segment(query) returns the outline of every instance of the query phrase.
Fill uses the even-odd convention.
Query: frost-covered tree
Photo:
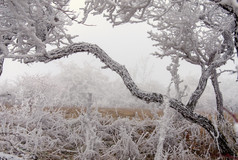
[[[223,100],[218,81],[218,74],[217,69],[233,58],[238,49],[237,8],[237,1],[229,0],[161,0],[86,0],[84,11],[85,15],[81,23],[85,22],[90,13],[97,14],[103,14],[114,26],[126,23],[133,23],[146,22],[155,29],[149,33],[152,40],[156,41],[156,45],[163,51],[154,54],[162,59],[165,56],[176,56],[193,64],[201,67],[201,74],[197,87],[186,104],[176,99],[172,98],[168,98],[168,105],[180,113],[186,119],[201,126],[208,131],[211,136],[218,145],[222,155],[226,155],[235,156],[235,151],[228,145],[228,141],[220,128],[216,128],[215,124],[207,118],[194,112],[198,101],[206,88],[207,82],[210,77],[215,90],[219,125],[224,122],[223,109]],[[64,28],[69,24],[69,20],[75,20],[75,16],[67,8],[68,0],[43,0],[39,1],[35,0],[31,1],[27,0],[16,1],[8,0],[4,0],[0,1],[1,29],[0,49],[1,53],[1,65],[6,57],[20,60],[26,63],[37,62],[47,62],[67,56],[71,54],[82,52],[88,52],[101,60],[105,64],[104,68],[108,68],[120,75],[123,80],[125,85],[134,96],[149,103],[154,102],[160,104],[164,103],[165,95],[143,91],[133,81],[125,66],[121,65],[112,59],[97,45],[83,42],[78,43],[74,43],[71,36],[67,35]],[[50,51],[45,48],[50,45],[56,48]]]
[[[181,106],[177,106],[178,103],[173,100],[175,99],[170,99],[170,107],[175,108],[186,117],[190,112],[195,117],[191,119],[190,115],[188,119],[203,126],[210,132],[214,126],[208,121],[204,119],[199,122],[200,116],[193,113],[198,101],[206,88],[207,82],[210,78],[215,91],[219,126],[223,124],[224,120],[223,107],[223,100],[218,81],[218,76],[217,69],[233,58],[238,50],[237,37],[237,1],[221,1],[217,0],[203,1],[187,0],[177,1],[173,0],[169,1],[131,0],[125,1],[87,1],[86,12],[87,16],[90,11],[95,14],[99,14],[103,13],[106,18],[115,26],[125,23],[133,23],[146,22],[154,28],[155,30],[149,32],[151,39],[157,42],[155,45],[161,49],[160,52],[153,54],[161,58],[168,56],[175,57],[176,56],[194,65],[197,65],[201,67],[201,74],[199,82],[196,89],[190,97],[188,102]],[[220,151],[231,152],[221,146],[226,141],[221,132],[216,133],[214,131],[211,135],[218,135],[218,142],[221,148],[224,148]],[[207,122],[211,125],[209,128]]]
[[[27,57],[34,57],[38,55],[47,55],[47,46],[55,46],[56,48],[63,45],[68,45],[71,41],[72,37],[66,34],[65,29],[66,26],[71,24],[71,20],[74,18],[71,11],[66,8],[70,0],[44,0],[40,1],[36,0],[31,1],[27,0],[18,1],[6,0],[1,0],[0,3],[0,16],[1,14],[0,23],[1,28],[0,33],[1,33],[0,40],[0,56],[1,74],[2,70],[2,66],[5,58],[10,58],[17,59],[22,58],[27,59]]]

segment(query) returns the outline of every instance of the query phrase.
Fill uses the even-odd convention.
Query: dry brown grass
[[[148,109],[134,108],[99,108],[98,111],[104,116],[109,115],[113,117],[114,118],[120,117],[123,118],[133,118],[137,117],[142,120],[146,118],[154,119],[154,114],[150,112],[152,111]],[[161,110],[157,110],[157,114],[159,117],[163,115],[163,111]]]
[[[116,119],[119,117],[123,118],[127,118],[131,119],[137,117],[142,120],[146,118],[154,119],[154,115],[151,110],[147,109],[137,108],[98,108],[98,112],[102,114],[102,116],[111,116]],[[60,111],[64,113],[66,119],[67,118],[74,118],[78,116],[79,116],[80,113],[85,112],[86,112],[86,108],[80,107],[62,107],[58,108],[46,108],[43,110],[54,111]],[[161,110],[157,110],[157,113],[160,118],[163,114],[163,111]],[[94,111],[97,108],[93,108]]]
[[[116,119],[116,118],[120,117],[123,118],[127,118],[131,119],[137,117],[142,120],[146,118],[154,119],[155,117],[151,110],[150,109],[136,108],[106,108],[100,107],[98,108],[98,112],[102,114],[102,116],[111,116]],[[86,108],[82,107],[63,107],[57,108],[59,107],[55,107],[51,108],[44,108],[44,110],[55,111],[61,111],[65,114],[65,118],[74,118],[78,116],[79,116],[80,113],[85,112],[86,112]],[[200,112],[198,113],[208,118],[209,120],[216,119],[216,115],[213,114],[215,113],[205,112]],[[234,119],[229,114],[225,112],[224,115],[226,120],[233,124],[234,123]],[[159,117],[163,116],[163,110],[159,109],[156,112]],[[238,119],[238,113],[237,113],[235,115]],[[93,108],[94,111],[96,108]]]

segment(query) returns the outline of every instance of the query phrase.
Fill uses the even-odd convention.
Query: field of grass
[[[116,118],[120,117],[121,118],[127,118],[131,119],[136,117],[142,120],[146,118],[154,119],[155,116],[150,109],[134,108],[97,108],[91,108],[94,110],[99,110],[97,111],[103,115],[101,116],[111,116],[116,119]],[[64,112],[66,118],[74,118],[78,116],[82,111],[86,113],[86,109],[85,108],[75,107],[62,107],[60,108],[54,108],[55,110],[59,110]],[[163,111],[161,110],[156,110],[158,117],[163,116]],[[49,108],[46,108],[46,110],[49,110]]]
[[[10,153],[25,152],[37,155],[40,160],[56,160],[61,159],[78,160],[85,159],[112,160],[128,160],[128,158],[138,160],[142,159],[147,160],[153,160],[156,153],[156,149],[158,144],[160,131],[162,123],[161,118],[164,114],[162,110],[155,110],[136,108],[93,108],[87,113],[86,108],[73,107],[51,108],[46,108],[40,111],[32,110],[28,113],[24,115],[12,107],[8,106],[7,110],[3,108],[0,113],[2,117],[1,124],[1,129],[0,140],[1,152],[8,152],[6,149],[12,148]],[[172,125],[174,128],[170,130],[167,136],[164,153],[168,154],[168,159],[216,159],[220,158],[219,151],[214,142],[204,129],[188,122],[183,122],[184,126],[176,128],[173,123]],[[206,113],[201,113],[211,119],[214,115]],[[232,122],[231,116],[226,115],[227,119]],[[18,134],[17,139],[13,135]],[[17,116],[16,120],[12,117]],[[181,145],[183,146],[181,151]]]
[[[195,137],[192,135],[194,131],[189,130],[185,130],[180,139],[185,139],[187,145],[191,151],[197,155],[202,155],[208,151],[206,150],[209,150],[210,158],[212,159],[216,159],[220,157],[218,149],[213,143],[214,143],[212,139],[208,136],[207,132],[202,128],[198,127],[199,129],[195,132],[199,136]],[[163,116],[163,110],[157,109],[159,110],[154,110],[138,108],[97,108],[98,111],[103,117],[108,116],[115,118],[113,119],[123,118],[127,118],[131,120],[135,118],[139,121],[142,121],[146,119],[155,120],[161,119],[159,118]],[[60,110],[64,112],[65,118],[74,118],[76,117],[83,112],[86,112],[86,109],[84,109],[76,107],[64,107],[59,109]],[[143,132],[147,132],[150,134],[154,132],[156,128],[156,126],[147,124],[149,125],[145,127],[147,129]],[[216,116],[214,114],[206,112],[201,112],[200,114],[207,117],[211,120],[215,118],[216,120]],[[225,117],[227,121],[228,121],[233,125],[234,120],[233,119],[229,114],[225,113]],[[95,110],[95,108],[92,109]],[[236,115],[238,118],[237,114]]]
[[[116,118],[120,117],[121,118],[127,118],[131,119],[134,118],[138,118],[142,120],[146,118],[154,119],[157,118],[162,117],[164,113],[164,111],[160,109],[155,110],[140,108],[106,108],[100,107],[98,108],[93,108],[91,109],[96,110],[104,116],[111,116],[116,119]],[[82,111],[86,113],[86,109],[85,108],[77,107],[61,107],[59,108],[53,108],[53,110],[60,111],[64,112],[65,118],[74,118],[78,116]],[[206,117],[211,120],[217,116],[212,113],[208,112],[202,112],[202,111],[198,113]],[[230,122],[232,125],[234,122],[234,120],[232,116],[225,112],[224,115],[226,120]],[[234,114],[238,119],[238,113],[234,113]],[[49,110],[49,108],[45,108],[45,110]]]

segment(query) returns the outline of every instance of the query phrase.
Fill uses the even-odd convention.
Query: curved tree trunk
[[[207,85],[207,82],[210,76],[209,71],[210,70],[206,70],[204,71],[203,71],[201,76],[199,80],[199,82],[196,89],[192,94],[186,106],[187,109],[191,110],[191,112],[193,112],[199,99],[203,93]]]
[[[180,102],[174,99],[172,99],[168,102],[170,102],[170,107],[173,108],[179,112],[185,119],[193,123],[195,123],[199,125],[208,131],[208,132],[214,140],[217,143],[222,155],[228,156],[226,155],[236,156],[234,151],[229,147],[226,138],[220,130],[216,130],[216,129],[210,120],[205,117],[204,117],[193,112],[189,109],[188,109]]]
[[[152,93],[144,91],[139,89],[130,76],[130,75],[125,66],[121,65],[109,57],[101,48],[96,45],[88,43],[83,42],[81,43],[75,43],[60,49],[56,49],[51,51],[46,55],[30,56],[18,56],[17,59],[23,59],[24,63],[29,63],[37,61],[46,63],[51,61],[57,59],[76,53],[81,52],[87,52],[93,54],[95,57],[100,59],[104,63],[106,68],[109,68],[119,74],[123,81],[125,85],[129,90],[133,96],[135,96],[140,99],[145,101],[148,103],[153,102],[161,104],[164,102],[164,98],[165,96],[159,93]],[[185,106],[182,102],[178,101],[175,99],[169,99],[169,106],[177,111],[187,120],[191,122],[199,125],[208,131],[208,132],[217,143],[222,155],[236,156],[233,150],[229,147],[225,137],[220,130],[217,131],[211,121],[204,117],[195,113],[189,108]],[[206,81],[209,76],[209,74],[213,69],[213,68],[221,65],[225,63],[226,59],[217,61],[213,63],[203,74]],[[199,91],[203,92],[204,88],[203,86]],[[193,99],[197,102],[199,96]],[[6,58],[14,58],[9,56]],[[199,92],[198,95],[202,93]],[[16,58],[16,56],[13,57]],[[204,80],[203,83],[204,85]]]
[[[223,98],[222,94],[220,90],[218,79],[218,76],[216,70],[214,70],[211,76],[211,79],[214,90],[216,97],[216,102],[218,114],[217,119],[218,117],[218,123],[222,123],[225,119],[224,120],[223,107]]]

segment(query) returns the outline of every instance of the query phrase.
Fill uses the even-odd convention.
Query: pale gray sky
[[[151,45],[154,43],[146,37],[148,37],[147,31],[151,29],[145,24],[127,24],[116,27],[113,28],[106,20],[99,16],[91,17],[87,20],[87,24],[93,24],[97,26],[87,26],[76,24],[69,28],[69,33],[79,36],[74,40],[77,42],[83,41],[97,44],[110,56],[115,60],[124,65],[128,68],[131,73],[134,72],[136,65],[138,70],[142,70],[146,63],[150,69],[151,74],[149,74],[147,80],[154,80],[160,82],[164,84],[168,84],[170,79],[170,75],[166,70],[166,66],[170,64],[170,60],[162,60],[154,57],[149,54],[153,52],[157,49]],[[53,74],[59,72],[59,63],[67,64],[72,62],[78,64],[83,64],[85,61],[97,67],[103,66],[103,64],[99,62],[99,60],[90,55],[80,53],[80,54],[73,55],[66,58],[45,64],[41,63],[36,63],[28,65],[18,63],[7,60],[4,65],[3,75],[0,78],[0,83],[7,80],[11,81],[15,79],[17,76],[25,74],[44,74],[48,73]],[[194,76],[199,73],[199,68],[192,65],[183,64],[180,71],[183,76],[189,75]],[[82,6],[84,0],[72,0],[72,8],[76,10]],[[113,78],[117,78],[119,76],[108,70],[103,70],[103,72]]]

